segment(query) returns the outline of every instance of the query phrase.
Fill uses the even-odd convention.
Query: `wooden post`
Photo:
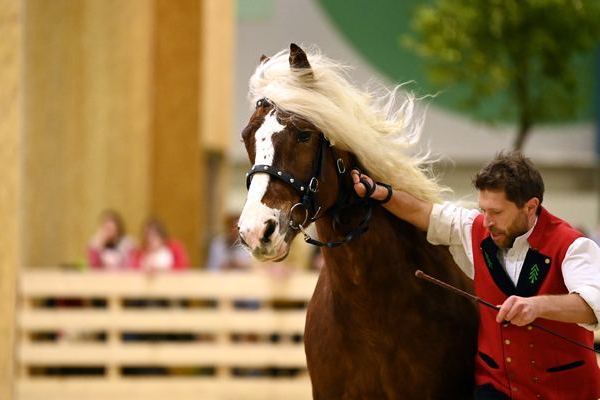
[[[232,341],[231,336],[232,332],[228,330],[221,330],[218,332],[216,332],[216,346],[225,346],[229,345]],[[229,313],[234,310],[233,300],[229,298],[218,299],[218,308],[219,312],[225,315]],[[221,364],[215,366],[216,378],[223,380],[229,378],[232,371],[231,365],[225,365]]]
[[[210,188],[204,196],[204,217],[205,237],[209,238],[222,229],[222,217],[226,209],[229,181],[230,168],[227,156],[232,134],[233,93],[235,30],[235,2],[231,0],[203,0],[201,10],[200,71],[200,113],[199,136],[204,155],[203,173],[207,182],[205,186]]]
[[[185,244],[193,265],[198,265],[200,261],[199,252],[204,223],[202,212],[205,192],[212,190],[209,185],[203,185],[201,144],[198,139],[199,109],[199,70],[200,50],[199,41],[201,28],[200,19],[200,2],[196,0],[156,0],[154,12],[154,29],[153,120],[151,166],[151,194],[150,211],[165,223],[171,235]]]
[[[122,345],[121,332],[117,329],[111,329],[107,328],[106,335],[107,333],[107,341],[106,343],[108,352],[113,353]],[[111,296],[106,298],[108,311],[113,317],[122,312],[122,305],[120,297]],[[120,369],[121,365],[113,364],[106,364],[106,377],[110,380],[115,380],[120,378]]]
[[[20,244],[21,208],[22,146],[22,107],[21,65],[22,53],[21,43],[23,26],[20,2],[5,0],[0,0],[0,59],[3,63],[0,67],[0,131],[0,158],[2,165],[0,173],[0,224],[2,231],[0,238],[0,399],[11,400],[15,398],[14,389],[15,367],[14,356],[16,305],[16,291],[17,273],[21,264]]]

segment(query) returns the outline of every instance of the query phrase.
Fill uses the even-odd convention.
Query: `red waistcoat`
[[[498,324],[495,320],[497,311],[479,305],[480,318],[478,348],[476,359],[476,381],[478,385],[490,384],[516,400],[542,399],[561,400],[597,400],[600,396],[600,374],[594,353],[530,326],[520,327],[510,324]],[[542,209],[535,227],[528,240],[530,247],[525,259],[516,287],[498,260],[497,255],[498,248],[483,225],[483,216],[479,215],[473,223],[472,238],[475,275],[474,282],[477,295],[493,304],[501,304],[511,295],[526,297],[537,295],[553,295],[568,294],[560,269],[568,247],[582,235],[565,222]],[[593,333],[577,325],[537,318],[536,323],[577,341],[593,347]]]

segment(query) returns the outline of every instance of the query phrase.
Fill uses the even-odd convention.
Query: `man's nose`
[[[489,215],[485,214],[484,215],[484,225],[487,229],[488,228],[494,225],[494,221]]]

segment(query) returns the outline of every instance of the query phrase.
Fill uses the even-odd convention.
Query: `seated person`
[[[123,269],[132,266],[132,257],[135,250],[135,243],[126,233],[125,225],[121,216],[118,212],[108,209],[101,213],[99,221],[99,226],[89,243],[87,252],[89,265],[94,268],[117,269]]]
[[[135,254],[133,262],[134,267],[147,271],[166,271],[186,269],[189,265],[187,253],[183,245],[176,240],[170,239],[166,229],[162,223],[156,219],[149,219],[145,224],[143,229],[142,246]]]
[[[210,246],[207,264],[207,269],[211,271],[217,271],[250,270],[252,263],[251,255],[238,243],[238,237],[237,222],[240,216],[236,214],[228,214],[224,219],[224,233],[213,238]]]

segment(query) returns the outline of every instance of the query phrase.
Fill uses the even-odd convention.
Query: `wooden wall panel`
[[[95,227],[98,213],[107,206],[121,211],[135,233],[148,211],[149,177],[149,143],[151,87],[152,3],[148,1],[86,0],[27,0],[25,8],[25,134],[26,138],[25,235],[25,264],[30,265],[54,265],[66,262],[77,262],[83,258],[85,246]]]
[[[201,252],[211,225],[208,217],[222,213],[225,159],[231,129],[234,13],[232,0],[129,0],[24,0],[24,130],[25,134],[24,227],[24,263],[29,266],[53,265],[84,261],[86,243],[96,227],[98,213],[107,206],[122,212],[132,234],[139,237],[142,221],[151,214],[164,221],[174,237],[183,241],[196,265],[204,261]],[[206,201],[209,190],[213,200]]]
[[[12,400],[14,396],[14,381],[15,369],[14,365],[15,313],[17,272],[21,263],[20,252],[20,227],[22,207],[21,203],[22,167],[22,107],[21,63],[22,57],[21,44],[23,28],[21,6],[15,1],[0,0],[0,81],[0,144],[0,158],[2,165],[0,173],[0,224],[2,231],[0,238],[0,399]]]
[[[204,149],[208,151],[225,153],[229,149],[233,117],[233,79],[235,66],[234,62],[235,8],[233,0],[203,0],[202,5],[201,67],[202,75],[200,91],[201,95],[201,112],[202,118],[200,128],[201,136]]]

